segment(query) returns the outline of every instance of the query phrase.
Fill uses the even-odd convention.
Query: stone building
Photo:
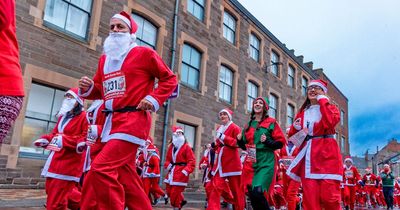
[[[102,51],[102,44],[109,31],[109,19],[114,13],[124,10],[132,14],[139,26],[137,36],[139,44],[149,46],[159,53],[167,65],[179,76],[180,86],[180,95],[153,115],[153,125],[151,133],[157,146],[161,149],[164,142],[169,140],[171,125],[176,124],[183,126],[186,135],[196,155],[197,161],[201,157],[203,145],[212,141],[218,121],[217,114],[220,109],[228,107],[234,111],[233,120],[241,126],[247,122],[251,102],[258,96],[267,96],[270,100],[270,115],[276,118],[283,129],[292,123],[295,114],[304,101],[307,84],[311,79],[322,78],[329,81],[329,95],[334,103],[338,105],[343,119],[337,128],[338,142],[344,154],[349,154],[348,121],[348,100],[321,69],[313,69],[312,62],[303,62],[303,55],[297,56],[289,49],[236,0],[183,0],[179,1],[153,0],[144,1],[130,0],[110,1],[93,0],[69,1],[47,0],[17,1],[17,29],[26,95],[23,109],[4,145],[0,145],[0,154],[7,159],[7,169],[22,168],[23,176],[38,176],[48,153],[41,149],[34,148],[31,143],[42,134],[50,131],[56,123],[55,114],[59,107],[64,93],[69,87],[76,86],[79,78],[84,75],[92,76],[96,69],[98,59]]]

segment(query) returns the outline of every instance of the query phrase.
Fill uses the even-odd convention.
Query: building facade
[[[162,149],[164,135],[169,139],[171,125],[178,124],[184,128],[186,136],[199,161],[202,151],[202,145],[211,142],[214,138],[218,112],[223,108],[228,107],[234,111],[233,120],[241,127],[247,122],[252,101],[258,96],[265,96],[270,98],[270,116],[275,117],[283,129],[291,124],[296,113],[304,101],[307,84],[312,79],[322,78],[329,81],[328,77],[320,70],[313,70],[312,62],[304,63],[303,56],[297,56],[283,44],[248,11],[236,0],[185,0],[175,1],[157,0],[139,1],[135,0],[107,1],[84,0],[80,1],[31,0],[29,1],[17,1],[17,31],[26,92],[24,107],[5,144],[1,145],[1,155],[8,155],[7,168],[23,168],[25,176],[38,176],[47,154],[41,149],[33,148],[32,142],[42,134],[50,131],[56,123],[55,114],[59,107],[64,93],[69,87],[76,86],[79,78],[84,75],[93,76],[102,50],[102,44],[109,31],[109,19],[114,13],[124,10],[132,14],[138,25],[137,40],[140,45],[145,45],[156,50],[178,76],[180,85],[179,97],[173,100],[153,115],[153,124],[151,133],[157,146]],[[348,100],[333,83],[329,82],[329,95],[342,112],[343,121],[338,126],[338,142],[344,154],[349,154],[348,133]]]

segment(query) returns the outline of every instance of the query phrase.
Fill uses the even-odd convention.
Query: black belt
[[[336,136],[333,134],[329,134],[327,135],[323,135],[315,136],[311,136],[307,135],[305,139],[305,141],[307,141],[311,139],[318,138],[333,138]]]
[[[123,113],[127,112],[131,112],[142,111],[139,109],[137,109],[137,106],[128,106],[124,107],[120,109],[114,110],[110,110],[106,109],[102,110],[102,112],[108,115],[109,114],[114,112]]]
[[[176,163],[171,163],[174,167],[176,165],[181,166],[185,166],[188,164],[184,162],[178,162]]]

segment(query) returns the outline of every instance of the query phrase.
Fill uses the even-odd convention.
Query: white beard
[[[109,36],[105,39],[103,49],[104,47],[104,53],[113,60],[120,60],[129,50],[131,46],[131,44],[135,42],[135,36],[130,34],[129,32],[110,32]]]
[[[65,98],[62,103],[62,105],[58,113],[56,114],[57,118],[64,115],[68,112],[72,110],[74,108],[76,101],[76,99],[69,98]]]
[[[173,135],[172,144],[173,142],[174,146],[179,148],[180,147],[185,143],[185,137],[182,135],[178,135],[180,136]]]

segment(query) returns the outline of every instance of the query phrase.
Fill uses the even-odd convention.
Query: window
[[[260,41],[255,35],[251,33],[250,36],[249,40],[250,46],[249,45],[250,57],[252,58],[256,61],[259,62],[260,58]]]
[[[340,117],[341,126],[344,126],[344,119],[345,121],[344,117],[345,119],[345,114],[343,110],[341,110]]]
[[[345,140],[346,140],[344,136],[342,136],[341,139],[341,145],[340,143],[341,148],[341,152],[344,153],[345,151]]]
[[[201,53],[191,46],[187,44],[184,44],[183,48],[182,57],[181,79],[182,83],[188,86],[197,90],[199,90],[199,83],[200,65],[202,57]]]
[[[234,17],[227,12],[225,11],[224,10],[223,28],[223,35],[227,40],[233,44],[235,44],[235,39],[236,25],[236,21]]]
[[[294,114],[294,106],[293,106],[290,104],[288,104],[287,109],[287,122],[286,122],[288,126],[292,125],[293,124]]]
[[[82,39],[86,39],[87,37],[88,26],[90,22],[91,10],[92,4],[92,0],[48,0],[46,4],[44,18],[45,23],[49,23],[51,25],[56,27],[57,29]]]
[[[57,123],[57,119],[55,115],[57,113],[61,106],[62,101],[64,97],[65,91],[41,85],[33,83],[30,90],[22,133],[22,137],[21,142],[20,151],[30,153],[43,154],[46,152],[41,148],[37,148],[32,146],[33,142],[34,141],[44,134],[50,133]]]
[[[252,110],[253,101],[257,98],[258,94],[258,86],[256,84],[252,82],[248,82],[247,93],[247,111],[251,112]]]
[[[302,91],[302,95],[305,96],[307,95],[307,89],[308,83],[308,79],[304,77],[302,77],[302,82],[301,80],[302,89],[301,87]]]
[[[188,0],[187,3],[187,10],[198,19],[201,21],[205,20],[204,19],[204,14],[205,0]]]
[[[287,82],[288,86],[289,86],[293,88],[294,86],[294,81],[295,71],[293,66],[289,65],[288,70],[288,75]]]
[[[232,96],[233,72],[225,66],[222,65],[220,70],[219,83],[219,98],[229,103],[232,103]]]
[[[178,121],[177,125],[183,128],[185,138],[188,143],[192,149],[194,148],[196,136],[196,127],[187,124],[181,123],[179,123]]]
[[[279,74],[279,55],[273,51],[272,50],[271,57],[271,73],[275,75],[276,76],[280,75]]]
[[[269,108],[269,116],[275,118],[276,120],[277,116],[277,112],[278,102],[278,97],[272,94],[270,94],[269,101],[270,101]]]
[[[156,49],[158,28],[153,24],[143,17],[136,14],[132,14],[133,19],[134,19],[138,26],[137,32],[136,33],[137,39],[136,41],[138,45],[143,46],[147,46],[153,49]]]

